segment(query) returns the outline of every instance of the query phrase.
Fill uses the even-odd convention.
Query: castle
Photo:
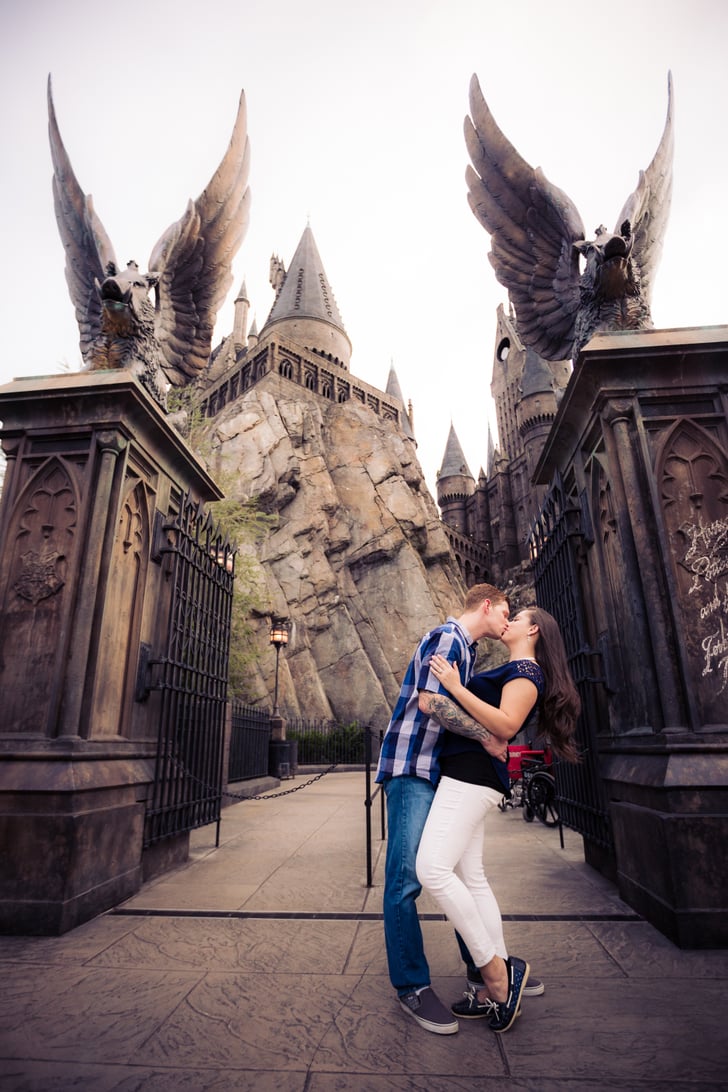
[[[571,372],[570,361],[548,362],[521,344],[513,314],[507,315],[501,305],[497,312],[497,328],[491,391],[496,407],[500,448],[495,448],[489,431],[486,473],[481,467],[477,481],[468,467],[453,425],[450,430],[437,480],[437,500],[444,529],[467,586],[486,580],[505,585],[508,576],[528,562],[528,542],[531,525],[540,508],[546,487],[531,485],[531,479]],[[213,352],[202,386],[201,409],[209,419],[271,372],[293,382],[319,398],[340,403],[354,398],[394,424],[406,439],[416,444],[412,423],[412,406],[405,407],[396,373],[392,367],[384,392],[350,374],[351,347],[310,226],[306,226],[288,270],[277,256],[271,258],[270,281],[276,292],[273,306],[259,334],[254,320],[249,326],[250,305],[244,282],[235,301],[234,329]]]
[[[571,361],[547,362],[520,342],[514,316],[506,314],[501,304],[498,309],[491,391],[496,409],[500,448],[495,448],[489,431],[487,473],[481,467],[477,482],[467,465],[453,425],[437,479],[437,501],[448,537],[468,586],[485,579],[505,587],[509,575],[529,561],[529,535],[547,489],[530,483],[571,373]]]
[[[270,279],[276,295],[271,311],[259,334],[254,320],[248,329],[249,303],[244,282],[235,301],[234,330],[212,353],[209,369],[205,376],[202,409],[205,416],[214,417],[222,408],[271,372],[300,385],[309,392],[327,400],[342,403],[354,398],[385,419],[393,420],[407,439],[414,440],[409,411],[405,409],[396,374],[391,369],[386,391],[382,391],[353,376],[349,369],[352,347],[346,332],[311,229],[307,224],[288,270],[275,255],[271,260]]]

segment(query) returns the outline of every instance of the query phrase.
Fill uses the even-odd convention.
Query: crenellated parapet
[[[404,407],[398,399],[355,377],[339,362],[320,351],[305,348],[281,336],[259,343],[251,349],[237,354],[234,365],[206,390],[200,400],[200,406],[204,417],[214,417],[227,405],[249,390],[267,375],[274,374],[329,402],[342,403],[353,400],[367,406],[383,419],[392,421],[405,432]]]

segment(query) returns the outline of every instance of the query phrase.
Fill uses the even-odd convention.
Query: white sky
[[[274,300],[267,276],[272,251],[288,265],[308,218],[353,347],[352,373],[383,388],[393,361],[404,397],[413,401],[420,460],[432,493],[452,420],[474,476],[487,459],[487,423],[495,420],[490,394],[496,306],[507,299],[486,258],[490,239],[467,207],[464,174],[468,158],[461,130],[473,71],[500,127],[524,158],[570,195],[589,233],[602,221],[610,228],[656,150],[666,118],[668,68],[674,77],[676,142],[672,213],[653,297],[653,319],[660,328],[728,323],[722,215],[728,175],[728,4],[723,0],[550,0],[375,0],[359,5],[323,0],[149,0],[144,4],[105,5],[92,0],[0,0],[0,198],[4,221],[0,292],[3,345],[0,380],[79,369],[78,332],[63,273],[64,256],[53,212],[45,85],[50,72],[60,130],[80,185],[93,199],[121,263],[135,258],[143,269],[159,236],[206,186],[228,145],[241,88],[246,92],[251,153],[252,222],[234,264],[234,285],[218,318],[214,344],[232,330],[233,300],[243,277],[260,329]]]

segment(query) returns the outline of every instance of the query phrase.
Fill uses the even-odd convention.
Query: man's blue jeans
[[[430,985],[430,976],[416,904],[421,888],[417,879],[415,866],[418,846],[436,788],[429,781],[413,776],[400,776],[386,780],[383,785],[387,801],[388,839],[385,867],[385,881],[383,901],[384,930],[390,980],[400,996],[417,989]]]

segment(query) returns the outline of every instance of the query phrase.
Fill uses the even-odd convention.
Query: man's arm
[[[428,691],[419,691],[419,709],[430,716],[442,727],[456,734],[479,741],[488,754],[505,761],[508,744],[496,737],[467,713],[449,696]]]

